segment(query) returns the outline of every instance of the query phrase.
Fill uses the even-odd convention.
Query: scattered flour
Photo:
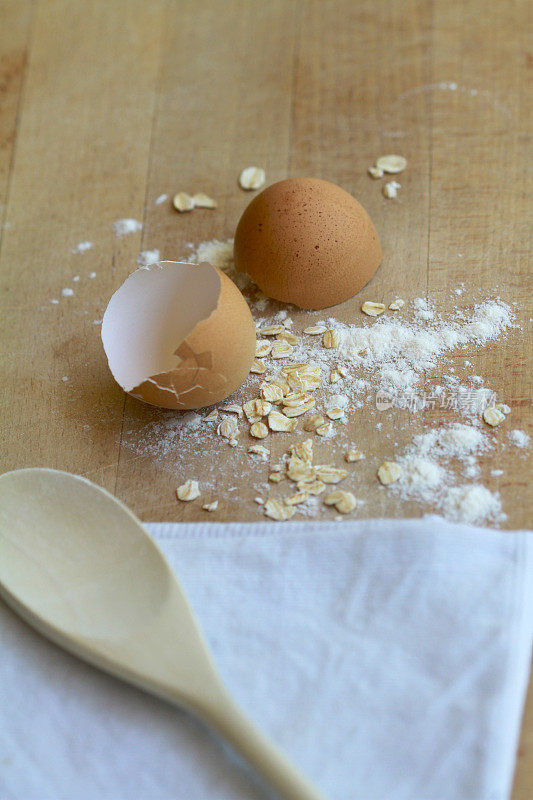
[[[113,224],[114,229],[117,237],[121,237],[121,236],[139,231],[142,229],[142,223],[132,218],[126,218],[115,221]]]
[[[530,443],[530,436],[522,430],[516,429],[512,429],[509,434],[509,440],[512,445],[519,448],[527,448]]]
[[[480,469],[475,456],[492,448],[492,441],[485,431],[460,423],[454,423],[415,436],[412,443],[397,461],[402,467],[402,476],[390,489],[404,500],[417,500],[439,510],[446,518],[471,524],[497,523],[505,519],[498,494],[492,493],[481,484],[467,484],[458,486],[456,474],[450,467],[450,462],[455,459],[462,463],[464,476],[472,480],[479,476]]]
[[[163,203],[168,199],[168,195],[166,194],[160,194],[155,201],[155,205],[159,205]]]
[[[440,428],[431,429],[425,433],[417,435],[409,449],[409,453],[415,453],[421,456],[437,456],[448,460],[454,458],[462,460],[471,455],[480,453],[490,448],[490,441],[482,430],[470,425],[456,422]]]
[[[140,266],[148,266],[155,263],[159,261],[160,257],[160,251],[158,249],[142,251],[139,255],[137,262]]]
[[[63,288],[61,291],[61,293],[63,297],[69,297],[74,295],[74,291],[70,288],[66,287],[68,288]]]
[[[435,369],[441,356],[466,345],[481,345],[495,338],[514,324],[511,307],[497,299],[487,301],[475,307],[469,319],[457,311],[451,320],[432,314],[431,320],[413,321],[383,316],[374,322],[363,326],[343,326],[340,332],[341,338],[340,353],[349,361],[365,370],[372,371],[378,382],[378,387],[393,394],[417,387],[427,371]]]
[[[210,241],[206,241],[199,244],[194,252],[187,259],[189,263],[197,263],[207,262],[227,273],[235,273],[233,254],[233,246],[234,240],[231,238],[224,241],[214,239]]]
[[[93,247],[93,243],[89,241],[83,241],[79,243],[78,243],[75,248],[73,248],[72,252],[75,253],[80,253],[85,252],[92,248]]]
[[[447,492],[440,507],[445,517],[449,520],[478,525],[490,522],[497,523],[506,518],[502,513],[501,503],[499,494],[490,492],[484,485],[465,485],[452,488]]]

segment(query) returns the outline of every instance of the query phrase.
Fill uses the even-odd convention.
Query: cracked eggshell
[[[352,195],[331,182],[312,178],[292,178],[273,184],[256,196],[244,211],[237,228],[234,243],[235,264],[238,271],[247,273],[263,292],[270,297],[308,309],[319,309],[341,303],[354,295],[371,279],[382,260],[382,250],[377,232],[367,212]]]
[[[180,410],[197,409],[223,400],[238,388],[247,377],[255,355],[256,340],[255,327],[248,305],[237,287],[224,273],[207,263],[196,265],[178,262],[162,261],[139,269],[132,273],[110,299],[102,323],[102,340],[112,374],[121,387],[133,396],[155,406]]]

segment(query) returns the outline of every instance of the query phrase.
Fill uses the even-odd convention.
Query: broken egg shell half
[[[101,336],[110,369],[117,383],[129,394],[147,403],[168,409],[185,410],[201,408],[225,399],[239,387],[247,377],[255,355],[256,339],[254,322],[246,301],[234,283],[222,272],[206,262],[196,265],[181,262],[163,261],[135,270],[111,297],[103,318]]]

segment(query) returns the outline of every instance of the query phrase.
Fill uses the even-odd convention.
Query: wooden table
[[[133,268],[140,250],[158,248],[166,259],[184,256],[185,242],[230,237],[249,197],[236,186],[241,168],[254,164],[266,167],[268,183],[292,175],[315,175],[341,184],[365,205],[381,234],[384,263],[361,297],[338,310],[341,317],[353,320],[361,300],[436,294],[465,280],[464,304],[479,291],[515,303],[523,329],[474,354],[477,371],[512,409],[512,427],[531,427],[527,332],[532,310],[528,308],[527,173],[526,135],[532,99],[526,100],[526,71],[532,56],[526,52],[527,2],[388,0],[271,0],[267,2],[94,0],[90,4],[65,0],[0,0],[0,185],[3,376],[3,470],[42,464],[86,475],[123,498],[143,519],[196,519],[202,512],[196,504],[178,504],[173,493],[184,461],[177,453],[163,464],[130,446],[146,425],[162,416],[124,395],[109,377],[97,326],[108,298]],[[530,526],[527,463],[503,445],[483,462],[484,475],[497,464],[504,475],[490,487],[500,489],[509,528]],[[397,151],[408,158],[399,202],[386,201],[365,171],[379,154]],[[513,800],[533,797],[533,698],[529,695]],[[169,203],[155,204],[156,197],[181,190],[206,192],[219,200],[217,211],[178,216]],[[258,519],[251,483],[242,477],[234,503],[223,503],[211,519]],[[369,479],[365,515],[405,516],[421,513],[412,503],[399,507]],[[373,454],[369,470],[390,452],[359,419],[356,429],[360,446]],[[143,231],[117,239],[111,223],[126,216],[143,221]],[[201,469],[202,453],[185,456],[187,470]],[[410,421],[409,437],[427,423],[427,413]],[[85,239],[95,246],[83,254],[72,250]],[[220,461],[220,470],[234,468],[229,454]],[[75,287],[74,297],[61,297],[63,287]]]

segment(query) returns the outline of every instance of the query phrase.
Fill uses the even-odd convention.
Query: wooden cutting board
[[[229,238],[250,196],[237,188],[239,170],[255,163],[266,168],[268,183],[291,175],[313,175],[334,181],[353,193],[369,211],[381,235],[385,261],[362,296],[334,310],[337,318],[354,321],[361,301],[436,295],[464,281],[467,289],[456,303],[466,307],[473,297],[497,294],[515,307],[523,329],[469,356],[480,376],[513,410],[508,425],[531,432],[531,318],[527,226],[527,134],[532,99],[526,97],[526,76],[532,62],[526,49],[527,3],[433,0],[341,0],[242,2],[141,2],[0,0],[0,266],[2,275],[3,421],[2,470],[41,464],[86,475],[118,495],[142,518],[154,520],[206,518],[198,504],[178,504],[174,492],[181,479],[200,476],[205,453],[172,453],[158,460],[140,444],[147,425],[162,419],[161,413],[124,396],[110,378],[100,343],[99,325],[108,297],[133,268],[140,250],[157,248],[166,259],[187,255],[186,242]],[[430,411],[411,416],[407,430],[395,432],[395,418],[385,417],[380,434],[354,416],[351,423],[358,446],[370,455],[362,471],[363,516],[407,516],[422,513],[416,504],[399,505],[375,482],[375,465],[391,455],[389,433],[402,445],[436,416]],[[499,447],[480,461],[488,487],[501,492],[509,529],[531,526],[529,496],[530,463],[505,445],[505,430],[498,430]],[[236,492],[209,519],[259,520],[254,484],[243,458],[229,449],[219,457],[220,475],[240,475]],[[387,201],[365,171],[378,155],[396,151],[409,159],[398,201]],[[524,724],[514,800],[533,796],[533,697]],[[156,197],[180,191],[204,191],[218,200],[218,210],[177,216],[169,202],[155,204]],[[143,221],[143,231],[117,239],[111,223],[127,216]],[[271,444],[273,462],[287,446],[282,437]],[[84,254],[71,252],[83,240],[94,243]],[[75,288],[72,298],[60,295],[67,286]],[[495,467],[504,474],[490,478]]]

